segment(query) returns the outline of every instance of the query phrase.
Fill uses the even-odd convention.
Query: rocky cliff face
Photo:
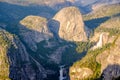
[[[87,16],[87,18],[92,18],[88,20],[88,23],[90,20],[90,24],[88,25],[94,26],[95,23],[96,25],[95,21],[99,20],[102,15],[103,19],[107,17],[108,16],[109,18],[102,22],[98,22],[98,25],[95,26],[98,28],[95,28],[93,36],[89,38],[90,42],[94,42],[97,44],[93,46],[92,49],[90,48],[87,53],[85,57],[84,57],[80,60],[74,63],[70,68],[70,78],[73,80],[77,79],[80,80],[92,80],[96,79],[105,80],[119,80],[120,78],[120,61],[119,57],[120,53],[120,43],[119,45],[120,37],[120,18],[119,14],[120,12],[118,10],[119,4],[115,4],[117,5],[110,5],[105,8],[99,8],[102,10],[108,10],[104,13],[104,17],[100,12],[102,12],[98,10],[98,12],[94,14],[90,14],[93,16],[96,16],[96,19],[89,17],[91,16]],[[86,72],[85,76],[84,73],[82,75],[80,74],[81,72]],[[115,8],[115,10],[113,6],[117,7]],[[87,68],[86,70],[82,68]],[[76,76],[79,75],[78,77]]]
[[[58,34],[60,26],[60,22],[52,19],[50,19],[47,24],[48,24],[48,26],[51,32],[53,33],[54,37],[59,39],[59,35]]]
[[[87,36],[84,24],[82,18],[81,13],[80,13],[78,8],[74,7],[66,7],[68,8],[64,8],[57,13],[54,17],[53,19],[59,22],[60,22],[60,24],[59,33],[58,33],[60,37],[60,38],[70,41],[86,41],[87,40]]]
[[[10,67],[8,60],[7,54],[7,50],[10,44],[8,40],[7,42],[6,34],[7,36],[11,37],[11,35],[7,35],[9,33],[7,33],[3,30],[0,28],[0,79],[5,79],[9,80],[9,65]]]
[[[70,76],[70,80],[77,80],[75,79],[83,80],[88,77],[92,75],[93,75],[93,71],[91,69],[87,68],[73,67],[71,69],[70,67],[71,74],[74,74]]]
[[[47,19],[42,17],[36,16],[29,16],[20,21],[19,30],[19,34],[22,38],[23,40],[28,46],[29,48],[30,46],[31,50],[36,51],[37,49],[37,48],[36,44],[44,40],[48,40],[53,37],[53,35],[50,31],[47,25]]]
[[[103,37],[103,45],[110,44],[112,45],[106,50],[102,52],[98,55],[96,56],[96,60],[100,65],[101,63],[101,69],[102,77],[103,75],[105,80],[110,80],[119,78],[120,74],[119,76],[120,73],[119,72],[120,58],[119,60],[120,55],[119,57],[120,51],[120,44],[119,46],[120,38],[120,24],[119,26],[120,20],[118,15],[117,17],[113,17],[108,20],[104,23],[101,24],[95,31],[95,35],[104,32]],[[94,38],[95,40],[95,36],[93,36],[93,38],[91,40]]]
[[[71,68],[70,69],[70,79],[73,80],[77,79],[82,80],[95,79],[100,77],[101,74],[102,77],[101,78],[105,80],[109,80],[116,79],[120,77],[119,73],[120,63],[119,54],[120,56],[120,46],[119,42],[120,40],[120,36],[115,36],[113,37],[112,35],[113,40],[112,38],[113,41],[111,42],[107,42],[110,40],[106,40],[108,41],[100,47],[97,48],[92,50],[89,50],[86,56],[84,57],[79,61],[75,62]],[[109,37],[108,39],[110,39]],[[85,73],[82,73],[83,72]]]
[[[17,37],[12,35],[12,34],[9,33],[4,30],[0,29],[0,52],[1,50],[0,54],[1,52],[0,58],[1,56],[0,65],[0,79],[4,80],[2,79],[4,79],[8,80],[9,78],[13,80],[38,80],[36,79],[41,80],[46,77],[46,73],[44,73],[45,71],[43,67],[41,66],[42,65],[37,63],[33,60],[32,60],[25,47]]]
[[[120,36],[116,38],[115,42],[110,48],[110,49],[105,51],[97,56],[96,59],[101,65],[101,72],[103,72],[103,77],[104,75],[105,80],[112,80],[112,78],[118,78],[120,75],[119,76],[120,73],[118,69],[118,71],[116,71],[117,67],[119,69],[119,66],[118,67],[113,66],[115,65],[120,65],[120,57],[119,59],[120,55],[120,43],[119,45],[120,41]],[[114,65],[111,67],[111,69],[104,70],[110,65]],[[111,70],[112,74],[109,73]]]

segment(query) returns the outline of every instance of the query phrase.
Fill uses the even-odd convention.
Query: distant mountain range
[[[33,6],[37,5],[48,6],[56,10],[58,10],[64,7],[71,6],[76,6],[80,8],[83,13],[87,13],[87,12],[91,11],[91,10],[103,5],[113,4],[118,3],[120,3],[120,0],[0,0],[0,2],[5,2],[13,4],[22,5],[33,5],[31,6],[35,5]]]

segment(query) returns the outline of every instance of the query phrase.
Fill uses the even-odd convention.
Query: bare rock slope
[[[65,8],[64,8],[57,13],[54,17],[53,19],[59,22],[60,22],[60,24],[59,33],[57,34],[59,34],[60,38],[70,41],[86,41],[87,40],[87,36],[84,23],[83,22],[81,14],[78,8],[74,7],[67,7]]]
[[[38,43],[44,40],[48,40],[53,37],[53,34],[52,34],[47,26],[47,19],[39,16],[28,16],[26,17],[22,20],[20,21],[19,30],[20,30],[19,33],[23,40],[28,46],[28,48],[29,46],[31,50],[36,51],[37,50],[37,46],[36,43]]]

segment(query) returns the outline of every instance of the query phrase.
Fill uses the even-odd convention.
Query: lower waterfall
[[[65,70],[64,65],[60,66],[59,74],[60,72],[59,80],[62,80],[66,79],[66,76],[64,76],[64,68]]]

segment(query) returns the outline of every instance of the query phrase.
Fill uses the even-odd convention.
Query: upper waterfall
[[[101,47],[102,47],[103,43],[103,33],[101,33],[100,36],[99,40],[96,46],[98,47],[96,48]]]
[[[103,45],[103,33],[101,33],[99,39],[99,40],[96,45],[92,47],[93,50],[97,48],[101,48]]]

